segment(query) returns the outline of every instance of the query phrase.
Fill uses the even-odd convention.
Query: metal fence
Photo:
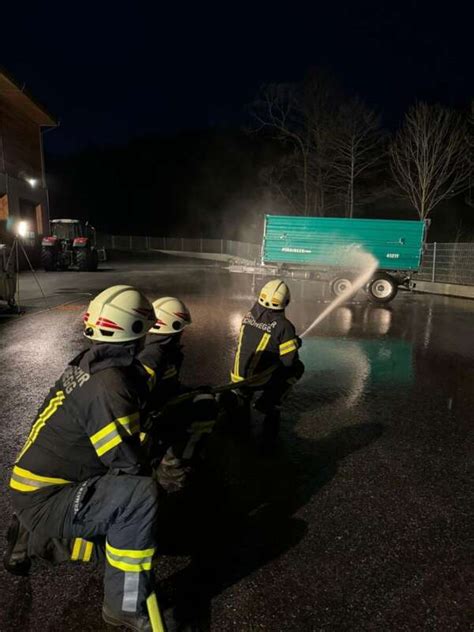
[[[261,254],[261,245],[222,239],[167,237],[131,236],[102,235],[100,240],[106,248],[113,249],[142,251],[151,250],[160,250],[182,252],[207,253],[221,255],[254,261],[259,261]],[[474,285],[474,243],[430,243],[425,246],[421,269],[416,276],[416,280],[468,285]]]
[[[230,240],[201,238],[167,237],[100,235],[99,242],[109,249],[144,251],[151,250],[160,250],[180,252],[207,253],[221,255],[255,261],[260,258],[261,249],[260,245]]]
[[[426,245],[421,268],[416,277],[417,280],[466,285],[474,285],[474,243],[438,243],[434,242]]]

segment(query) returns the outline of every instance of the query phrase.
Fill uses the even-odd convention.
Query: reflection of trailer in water
[[[10,308],[16,305],[15,297],[16,293],[16,287],[17,283],[16,274],[13,270],[11,265],[8,266],[7,248],[4,244],[0,244],[0,300],[6,302]]]
[[[318,391],[334,392],[340,395],[342,393],[347,397],[348,405],[353,405],[368,387],[397,386],[409,386],[413,381],[413,349],[411,343],[403,339],[387,337],[376,339],[325,337],[305,337],[300,353],[306,369],[303,379],[314,383]],[[317,379],[311,379],[316,373]]]
[[[365,288],[369,298],[376,303],[387,303],[394,299],[400,286],[408,286],[412,274],[420,268],[427,223],[419,221],[333,218],[266,215],[260,265],[255,267],[235,266],[231,270],[258,274],[279,275],[325,281],[329,283],[333,295],[338,296],[345,292],[360,273],[355,255],[359,253],[367,253],[378,260],[378,268]]]

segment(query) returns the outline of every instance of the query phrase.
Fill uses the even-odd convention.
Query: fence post
[[[432,282],[435,282],[436,264],[436,248],[437,244],[438,243],[434,242],[433,247],[433,253],[432,272]]]
[[[113,234],[111,237],[111,245],[112,249],[115,249],[115,237]]]

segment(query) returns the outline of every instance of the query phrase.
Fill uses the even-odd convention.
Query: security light
[[[16,227],[16,232],[17,236],[21,238],[25,238],[28,232],[28,223],[25,221],[19,221]]]

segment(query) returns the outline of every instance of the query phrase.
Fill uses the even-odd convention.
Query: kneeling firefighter
[[[154,322],[152,306],[142,294],[131,286],[109,287],[92,300],[84,319],[86,336],[93,345],[72,360],[52,389],[41,407],[25,444],[14,465],[10,485],[16,521],[10,530],[10,539],[5,561],[6,569],[15,572],[14,544],[20,531],[46,538],[74,539],[75,559],[90,559],[95,539],[105,540],[106,568],[105,566],[103,617],[107,623],[145,631],[163,630],[163,624],[153,586],[152,563],[155,547],[155,525],[157,509],[157,485],[147,472],[139,439],[141,412],[148,396],[147,374],[136,356],[145,335]]]
[[[250,380],[237,391],[244,396],[250,396],[256,391],[262,392],[254,405],[256,409],[264,414],[264,440],[270,443],[275,440],[278,433],[280,421],[279,407],[283,399],[304,373],[304,366],[297,355],[302,341],[296,334],[294,326],[285,315],[285,310],[290,301],[290,290],[282,279],[274,279],[265,284],[260,291],[257,302],[242,320],[231,378],[237,387],[244,380]]]
[[[191,324],[191,315],[185,304],[179,299],[172,297],[164,297],[152,302],[155,316],[155,322],[145,338],[145,345],[138,358],[150,376],[149,385],[151,392],[148,407],[150,411],[158,411],[170,399],[180,394],[180,372],[184,356],[183,355],[181,340],[185,328]]]
[[[184,386],[180,381],[180,372],[183,359],[183,348],[181,342],[184,331],[192,322],[190,311],[180,299],[173,297],[164,297],[154,301],[155,323],[146,337],[144,348],[138,357],[150,376],[149,384],[151,391],[148,409],[147,429],[150,435],[149,457],[161,487],[168,492],[179,491],[188,485],[192,472],[202,456],[206,440],[213,429],[217,418],[217,404],[214,396],[209,392],[200,392],[188,397],[191,388]]]

